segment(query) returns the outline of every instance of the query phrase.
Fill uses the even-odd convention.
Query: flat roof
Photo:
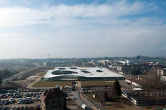
[[[163,92],[159,91],[158,92],[150,91],[146,91],[142,90],[144,91],[139,91],[127,90],[123,90],[123,94],[124,93],[137,100],[148,100],[161,99],[165,99],[166,101],[166,93],[164,88]]]
[[[95,78],[100,77],[104,77],[102,78],[107,77],[124,77],[124,76],[111,71],[106,68],[94,67],[57,67],[53,70],[49,70],[46,74],[44,78],[49,78],[61,76],[67,76],[65,75],[69,76],[72,75],[70,76],[75,76],[90,77],[88,78],[93,77],[97,77]],[[56,71],[70,71],[75,72],[77,73],[69,74],[61,74],[55,75],[57,74],[53,74],[51,73]],[[85,71],[88,71],[88,73],[83,72]],[[74,68],[76,69],[73,69]]]

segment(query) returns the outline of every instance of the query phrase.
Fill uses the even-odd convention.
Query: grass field
[[[102,106],[105,108],[112,110],[138,110],[138,109],[131,106],[125,105],[127,104],[122,104],[118,102],[112,102],[111,105],[107,106]]]
[[[113,82],[99,81],[81,81],[80,80],[81,84],[82,87],[87,86],[92,86],[97,85],[101,86],[108,85],[113,85]]]
[[[72,82],[73,81],[47,81],[41,80],[39,81],[32,86],[35,87],[54,87],[55,85],[66,86],[71,86]],[[107,85],[112,85],[113,83],[113,82],[99,81],[80,81],[82,86],[83,88],[83,86],[87,86],[100,85],[100,86]]]
[[[39,76],[43,76],[47,73],[45,72],[43,72],[39,74]]]
[[[105,106],[102,107],[112,110],[139,110],[135,108],[126,104],[125,104],[118,102],[111,102],[109,105]],[[93,94],[95,93],[85,93],[87,94],[83,94],[85,95],[91,99],[95,102],[100,103],[100,101],[95,98],[93,98]],[[145,110],[144,108],[143,110]],[[117,105],[118,105],[118,106],[117,107]]]
[[[140,110],[165,110],[166,108],[164,105],[158,105],[160,106],[155,105],[153,106],[138,106],[142,109]]]
[[[39,81],[32,86],[35,87],[55,87],[55,85],[65,86],[69,85],[67,86],[71,86],[71,82],[73,81],[47,81],[47,82],[43,80],[41,80]]]
[[[95,98],[93,98],[94,93],[85,93],[87,94],[83,94],[85,95],[91,99],[95,102],[100,103],[100,101]]]
[[[54,67],[40,67],[31,71],[25,72],[27,73],[23,75],[19,78],[22,80],[25,80],[27,77],[36,75],[37,74],[41,72],[47,71],[53,68]]]

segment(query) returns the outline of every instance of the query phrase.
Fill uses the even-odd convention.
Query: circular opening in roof
[[[91,73],[91,72],[84,70],[83,70],[80,72],[87,73]]]
[[[79,74],[77,72],[73,71],[63,71],[57,70],[59,71],[53,71],[52,74],[55,75],[70,74]]]
[[[78,69],[75,67],[70,67],[70,69]]]
[[[95,70],[98,72],[104,72],[101,70]]]

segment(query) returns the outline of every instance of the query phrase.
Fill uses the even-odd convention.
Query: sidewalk
[[[39,73],[35,75],[36,77],[35,81],[34,81],[27,86],[26,88],[33,89],[46,89],[55,88],[53,87],[33,87],[34,84],[41,80],[42,76],[39,76],[40,73]]]
[[[34,81],[27,86],[26,88],[33,89],[35,87],[32,87],[34,84],[41,80],[42,76],[39,76],[40,73],[39,73],[34,76],[36,77],[35,81]]]

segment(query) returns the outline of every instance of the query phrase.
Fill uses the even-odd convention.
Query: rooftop
[[[165,90],[155,91],[149,92],[151,91],[131,91],[127,90],[129,91],[122,91],[125,93],[129,95],[129,96],[134,98],[138,100],[147,100],[148,99],[152,100],[155,99],[153,100],[158,99],[166,99],[166,94]]]
[[[49,70],[46,74],[44,78],[49,78],[59,76],[70,75],[75,76],[90,77],[124,77],[124,76],[111,71],[106,68],[94,67],[58,67],[53,70]]]
[[[63,98],[67,97],[68,96],[59,89],[57,88],[51,88],[53,89],[46,90],[43,94],[44,97],[45,95],[44,100],[45,101],[54,99]]]

